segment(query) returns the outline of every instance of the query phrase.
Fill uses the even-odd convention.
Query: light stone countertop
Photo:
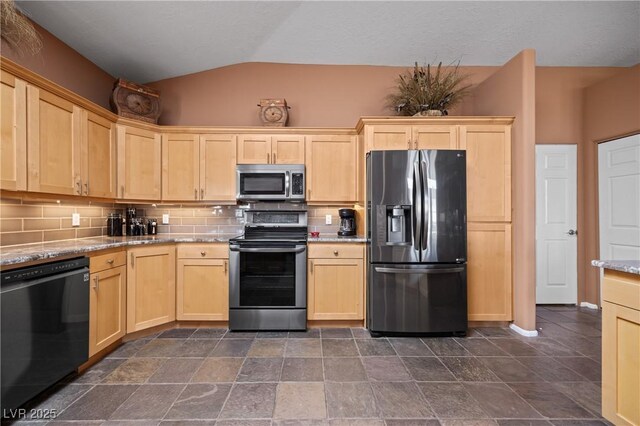
[[[308,236],[308,243],[329,243],[327,242],[335,243],[364,243],[367,241],[365,237],[359,236],[339,236],[334,233],[321,233],[319,237],[315,237]]]
[[[640,261],[634,260],[621,260],[617,261],[607,260],[592,260],[592,265],[598,267],[606,269],[614,270],[627,273],[640,275]]]

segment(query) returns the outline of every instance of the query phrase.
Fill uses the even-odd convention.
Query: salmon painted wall
[[[513,208],[512,225],[513,243],[514,321],[516,325],[526,330],[535,330],[535,168],[535,99],[536,91],[535,50],[527,49],[518,54],[474,90],[473,112],[477,115],[492,115],[515,116],[512,132],[512,188],[512,204]]]
[[[109,109],[109,98],[113,89],[114,77],[103,70],[40,26],[34,24],[36,29],[42,37],[43,49],[36,55],[26,54],[18,55],[3,43],[0,48],[2,56],[7,58],[52,81],[72,91],[105,108]]]
[[[578,248],[578,281],[584,283],[579,293],[580,299],[600,306],[600,294],[599,271],[590,265],[590,260],[599,258],[598,177],[598,165],[597,144],[640,132],[640,64],[623,70],[613,76],[591,86],[585,90],[584,105],[584,143],[578,146],[578,192],[583,194],[582,204],[577,205],[582,214],[578,216],[578,228],[584,236]]]

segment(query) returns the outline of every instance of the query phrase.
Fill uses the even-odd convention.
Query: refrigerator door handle
[[[429,165],[423,155],[420,164],[420,175],[421,179],[422,195],[424,206],[424,220],[422,224],[422,233],[421,238],[423,250],[429,250],[431,217],[431,195],[428,184],[428,177]]]
[[[414,164],[413,173],[413,216],[412,220],[413,236],[413,246],[416,251],[421,251],[421,243],[420,241],[422,233],[423,198],[422,197],[423,192],[422,189],[419,168],[419,163],[417,160]]]
[[[375,267],[375,271],[380,273],[399,274],[435,274],[454,273],[463,272],[464,268],[460,267],[454,268],[446,268],[430,269],[422,268],[418,269],[414,268],[413,269],[395,268],[379,267]]]

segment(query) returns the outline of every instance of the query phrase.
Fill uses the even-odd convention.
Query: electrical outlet
[[[332,215],[328,214],[325,217],[325,224],[327,225],[331,225],[332,223]]]
[[[235,212],[235,217],[238,218],[242,218],[244,217],[244,213],[242,209],[236,209]]]
[[[169,224],[169,214],[163,214],[162,217],[162,224],[166,225]]]
[[[72,225],[73,227],[77,227],[80,226],[80,214],[78,213],[73,213],[72,216]]]

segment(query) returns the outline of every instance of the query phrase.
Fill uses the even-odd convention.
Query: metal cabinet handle
[[[86,182],[84,183],[85,191],[85,195],[89,195],[89,186],[88,182]]]
[[[93,287],[97,292],[99,289],[99,276],[96,275],[94,278],[94,283],[95,283]]]
[[[313,273],[314,263],[314,262],[312,259],[310,262],[310,273]]]
[[[267,164],[270,164],[270,155],[271,154],[267,153]]]
[[[334,250],[333,253],[336,257],[337,256],[339,255],[339,251],[338,250]]]
[[[273,164],[277,164],[276,156],[277,154],[275,151],[273,154]]]
[[[135,264],[135,258],[134,253],[131,253],[130,258],[131,256],[131,267],[133,268]]]
[[[410,140],[409,138],[407,144],[409,150],[411,147],[411,141],[412,143],[411,138]]]
[[[111,265],[114,263],[114,259],[108,259],[106,262]]]
[[[224,266],[224,274],[226,275],[228,271],[228,263],[226,260],[223,262]]]
[[[124,198],[124,185],[121,185],[121,197]]]
[[[308,189],[307,192],[307,199],[310,200],[311,198],[311,189]]]
[[[197,201],[198,197],[198,190],[196,189],[194,189],[194,199],[196,199]]]
[[[204,256],[202,257],[206,256],[206,252],[205,251],[202,251],[200,252],[201,256]]]
[[[204,198],[204,189],[201,188],[200,191],[200,199],[203,200]]]
[[[82,185],[81,180],[77,180],[79,181],[76,181],[76,190],[78,195],[82,195]]]

